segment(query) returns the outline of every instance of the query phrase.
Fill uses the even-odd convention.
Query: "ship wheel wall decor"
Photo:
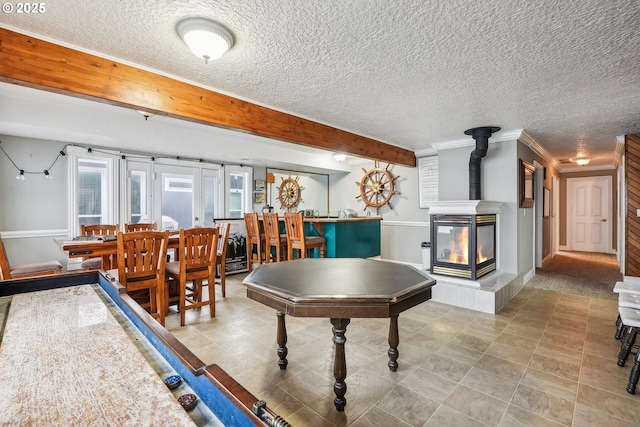
[[[366,205],[364,211],[369,207],[375,208],[378,215],[381,207],[388,205],[390,209],[393,209],[390,203],[391,198],[395,195],[401,193],[395,190],[395,181],[399,176],[394,177],[389,171],[390,163],[385,169],[380,168],[375,161],[374,168],[367,170],[363,168],[364,175],[361,181],[356,183],[360,188],[360,194],[355,198],[362,198]]]
[[[294,207],[300,202],[301,198],[301,191],[303,188],[298,184],[299,177],[293,178],[289,177],[285,179],[281,178],[282,181],[280,186],[278,188],[278,199],[280,203],[282,208],[290,209]]]

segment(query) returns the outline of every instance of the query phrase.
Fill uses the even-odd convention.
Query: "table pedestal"
[[[350,322],[350,318],[330,318],[332,326],[334,349],[334,374],[335,382],[333,387],[336,398],[333,400],[337,410],[343,412],[346,405],[346,400],[345,396],[347,389],[347,385],[345,381],[347,372],[345,347],[346,339],[346,330]],[[277,342],[278,346],[277,353],[279,359],[278,364],[281,370],[286,370],[288,363],[287,357],[288,351],[286,346],[287,340],[285,313],[281,311],[277,311]],[[388,351],[389,360],[388,364],[389,368],[392,372],[396,372],[398,367],[397,361],[399,353],[397,348],[399,344],[398,321],[398,316],[392,316],[390,319],[388,342],[390,347]]]

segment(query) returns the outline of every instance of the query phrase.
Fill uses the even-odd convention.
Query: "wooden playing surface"
[[[14,295],[11,302],[0,349],[0,401],[3,407],[0,413],[0,425],[118,425],[190,426],[195,424],[138,349],[90,285],[82,285],[65,288]]]

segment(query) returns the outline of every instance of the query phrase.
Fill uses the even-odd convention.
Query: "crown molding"
[[[523,143],[529,148],[536,154],[544,160],[551,166],[558,169],[560,166],[556,159],[552,157],[550,153],[534,138],[530,135],[523,129],[522,132],[518,140]]]
[[[463,138],[452,140],[433,143],[430,148],[423,149],[415,151],[416,158],[433,156],[438,154],[438,152],[446,150],[464,147],[471,147],[475,146],[475,140],[470,136]],[[507,131],[501,131],[497,132],[490,137],[489,144],[493,143],[517,140],[522,131],[520,128],[519,130]]]

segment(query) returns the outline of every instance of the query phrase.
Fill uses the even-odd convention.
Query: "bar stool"
[[[288,242],[286,233],[282,234],[280,233],[278,213],[269,213],[265,212],[263,215],[263,220],[265,235],[265,263],[270,262],[271,248],[275,246],[275,261],[278,262],[282,260],[287,254],[286,250]],[[281,257],[281,251],[282,249],[282,256]]]
[[[167,246],[169,237],[168,232],[152,231],[142,231],[127,233],[117,233],[117,249],[118,279],[130,295],[134,299],[164,326],[165,308],[165,271]],[[146,291],[148,292],[148,301],[146,297]]]
[[[287,237],[288,249],[288,259],[290,260],[294,259],[293,254],[294,249],[299,249],[299,258],[305,258],[308,256],[307,251],[316,248],[320,248],[320,256],[324,259],[326,250],[326,240],[324,237],[316,236],[305,236],[304,229],[303,215],[301,213],[284,213],[285,225]]]
[[[178,281],[180,290],[179,308],[181,326],[185,326],[185,311],[209,305],[211,318],[215,318],[215,276],[217,252],[218,234],[218,228],[199,228],[185,229],[181,228],[179,240],[179,261],[170,262],[166,264],[166,274],[174,280]],[[209,297],[207,301],[203,300],[202,290],[205,278],[207,282]],[[192,282],[192,291],[187,289],[187,282]]]
[[[260,232],[260,227],[257,213],[245,213],[244,217],[247,237],[247,251],[248,271],[251,272],[253,259],[252,255],[253,251],[253,246],[256,245],[257,259],[258,264],[261,264],[263,260],[263,252],[265,241],[265,235]]]

